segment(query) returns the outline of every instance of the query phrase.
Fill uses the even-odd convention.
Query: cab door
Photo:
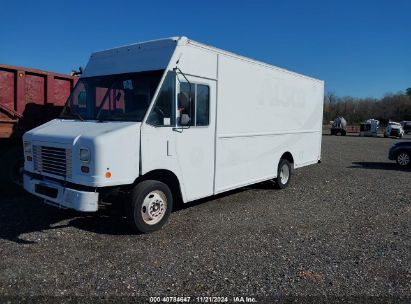
[[[213,195],[214,191],[215,149],[215,125],[216,89],[216,81],[199,77],[177,74],[177,79],[176,84],[177,88],[176,119],[176,126],[173,130],[175,134],[175,148],[177,159],[184,185],[187,200],[190,201],[208,196]],[[183,104],[182,99],[183,95],[190,96],[190,104]],[[187,124],[187,118],[190,120]]]

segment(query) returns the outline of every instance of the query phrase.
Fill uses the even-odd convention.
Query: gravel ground
[[[232,300],[232,296],[280,297],[284,296],[355,297],[394,297],[389,299],[409,300],[411,295],[411,236],[411,197],[410,192],[411,170],[398,168],[395,163],[387,159],[387,151],[395,139],[323,136],[322,164],[295,170],[290,188],[276,191],[269,182],[259,184],[191,204],[173,213],[168,224],[163,230],[147,235],[132,235],[122,219],[110,208],[91,215],[56,209],[43,204],[37,199],[25,194],[0,200],[0,296],[66,296],[96,296],[105,300],[109,295],[142,296],[147,302],[150,296],[224,296]],[[407,136],[402,140],[411,140],[411,136]]]

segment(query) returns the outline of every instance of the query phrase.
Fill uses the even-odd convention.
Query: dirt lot
[[[263,183],[224,195],[197,202],[173,213],[169,224],[161,231],[148,235],[132,235],[115,211],[108,209],[91,215],[59,210],[42,204],[39,200],[27,195],[11,198],[2,198],[0,203],[0,295],[49,296],[95,295],[101,298],[111,295],[142,296],[148,301],[148,296],[227,296],[231,302],[233,296],[279,297],[288,295],[297,296],[356,296],[411,297],[411,193],[411,170],[398,168],[395,163],[387,159],[387,151],[395,139],[323,136],[323,163],[295,171],[291,187],[285,190],[274,190],[271,183]],[[411,140],[410,135],[402,140]]]

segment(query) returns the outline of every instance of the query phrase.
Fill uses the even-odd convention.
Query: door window
[[[190,95],[191,102],[190,104],[186,103],[182,103],[181,100],[187,100],[187,98],[179,98],[178,113],[180,118],[185,114],[189,116],[190,120],[189,126],[208,126],[209,124],[210,95],[210,91],[209,86],[201,84],[191,83],[191,97]],[[186,82],[180,82],[180,94],[184,94],[188,97],[190,93],[190,85]]]
[[[209,99],[210,101],[209,94],[209,86],[200,84],[199,84],[197,85],[196,86],[196,125],[199,126],[208,126],[209,124]]]

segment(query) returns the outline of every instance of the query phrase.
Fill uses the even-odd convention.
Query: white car
[[[387,128],[386,128],[384,133],[384,137],[397,137],[402,138],[404,134],[404,131],[400,123],[394,122],[389,122]]]

